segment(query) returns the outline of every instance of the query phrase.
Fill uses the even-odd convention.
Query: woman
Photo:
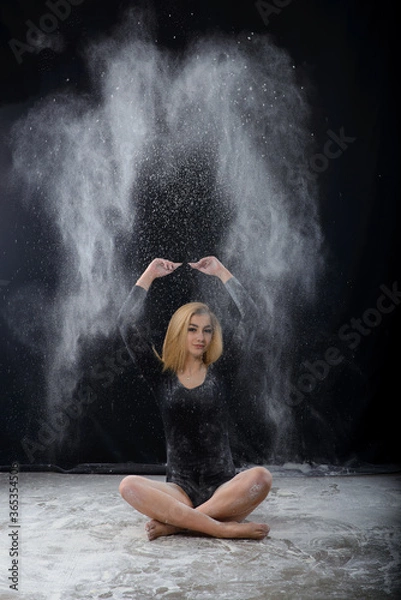
[[[141,476],[131,475],[124,478],[119,487],[122,496],[131,506],[151,519],[146,526],[149,539],[190,531],[221,538],[240,538],[263,539],[269,532],[269,525],[243,521],[266,497],[271,487],[272,478],[270,472],[262,467],[254,467],[236,474],[229,443],[226,389],[219,370],[222,359],[216,363],[222,352],[222,338],[220,326],[216,318],[206,305],[201,303],[189,303],[178,309],[171,319],[166,333],[161,358],[154,350],[146,321],[143,322],[144,303],[147,292],[155,279],[169,275],[182,264],[163,259],[154,259],[140,276],[120,312],[119,325],[122,336],[133,359],[142,369],[154,392],[162,414],[167,446],[167,473],[166,482],[153,481]],[[195,263],[188,264],[206,275],[218,277],[224,285],[242,318],[236,328],[237,337],[247,323],[255,323],[255,306],[231,272],[216,257],[206,257]]]

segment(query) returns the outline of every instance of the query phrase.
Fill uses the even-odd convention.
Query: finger
[[[175,270],[180,266],[183,264],[181,263],[170,261],[165,260],[163,263],[163,267],[165,270],[170,272]]]
[[[171,260],[168,264],[168,268],[171,270],[175,270],[176,269],[183,264],[181,263],[171,262]]]
[[[160,259],[157,264],[156,266],[161,270],[164,271],[168,270],[168,265],[166,260],[162,259]]]

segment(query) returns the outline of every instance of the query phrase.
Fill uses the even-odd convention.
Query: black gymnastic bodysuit
[[[227,384],[219,368],[220,360],[209,366],[204,383],[192,389],[187,389],[173,372],[162,373],[162,366],[153,349],[152,338],[148,324],[144,318],[144,305],[147,292],[143,287],[134,286],[120,312],[119,319],[120,331],[129,352],[134,361],[138,365],[153,391],[160,409],[164,426],[167,450],[167,481],[178,484],[189,496],[194,506],[198,506],[210,498],[218,487],[235,476],[235,468],[229,443],[228,423]],[[234,277],[224,284],[240,314],[240,319],[236,325],[236,341],[245,332],[244,323],[255,323],[256,307],[241,285]]]

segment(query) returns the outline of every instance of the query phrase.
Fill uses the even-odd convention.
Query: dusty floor
[[[145,518],[134,511],[120,498],[117,488],[122,475],[89,475],[46,473],[20,473],[18,487],[18,530],[9,522],[9,473],[0,473],[0,598],[31,600],[147,599],[174,600],[300,600],[357,599],[364,600],[401,599],[400,551],[401,547],[401,474],[309,477],[274,474],[273,488],[267,500],[253,513],[253,520],[266,521],[271,525],[270,536],[261,542],[245,540],[220,540],[198,537],[170,536],[149,542],[144,531]],[[18,550],[18,592],[9,588],[13,534],[14,548]]]

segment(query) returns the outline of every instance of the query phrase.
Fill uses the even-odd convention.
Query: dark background
[[[396,17],[394,3],[341,0],[295,0],[276,6],[272,0],[273,13],[263,15],[255,2],[202,1],[154,2],[156,42],[179,53],[195,38],[220,31],[234,37],[248,31],[270,35],[277,45],[286,48],[313,84],[312,113],[322,148],[329,130],[355,138],[339,160],[332,160],[327,169],[318,176],[321,195],[320,215],[327,246],[327,273],[320,291],[326,335],[322,341],[315,329],[309,343],[320,357],[331,336],[334,344],[340,327],[376,305],[381,285],[401,287],[399,264],[400,241],[398,232],[399,176],[398,119],[399,96],[396,92]],[[45,415],[40,396],[42,387],[40,359],[16,340],[2,319],[0,359],[1,377],[1,429],[0,466],[8,465],[15,459],[28,468],[60,467],[67,470],[86,463],[118,468],[129,462],[158,465],[164,462],[164,446],[160,419],[138,380],[135,419],[129,406],[121,400],[131,393],[133,372],[117,336],[111,347],[97,349],[98,383],[91,386],[96,398],[72,423],[68,444],[59,442],[53,432],[44,429]],[[365,335],[353,353],[346,354],[346,364],[314,390],[313,401],[294,407],[295,416],[300,422],[298,435],[283,460],[379,465],[399,463],[399,344],[401,303],[398,299],[393,310]],[[19,65],[8,43],[13,38],[25,43],[28,18],[35,24],[48,9],[43,1],[3,0],[0,6],[1,64],[1,135],[6,143],[10,124],[37,99],[61,88],[68,77],[75,90],[89,93],[87,72],[81,52],[87,41],[112,32],[127,7],[136,2],[83,0],[58,27],[65,43],[62,51],[47,49],[37,53],[24,53]],[[46,277],[50,292],[57,280],[57,255],[46,227],[46,215],[27,213],[17,201],[6,200],[1,199],[0,243],[0,302],[6,307],[9,298],[22,285]],[[270,461],[268,436],[264,447],[239,452],[240,459]],[[20,443],[25,438],[43,447],[32,447],[30,456]],[[6,169],[12,158],[3,146],[0,164]],[[324,421],[315,415],[324,390]],[[138,271],[149,257],[137,256]],[[41,441],[36,435],[42,426]]]

